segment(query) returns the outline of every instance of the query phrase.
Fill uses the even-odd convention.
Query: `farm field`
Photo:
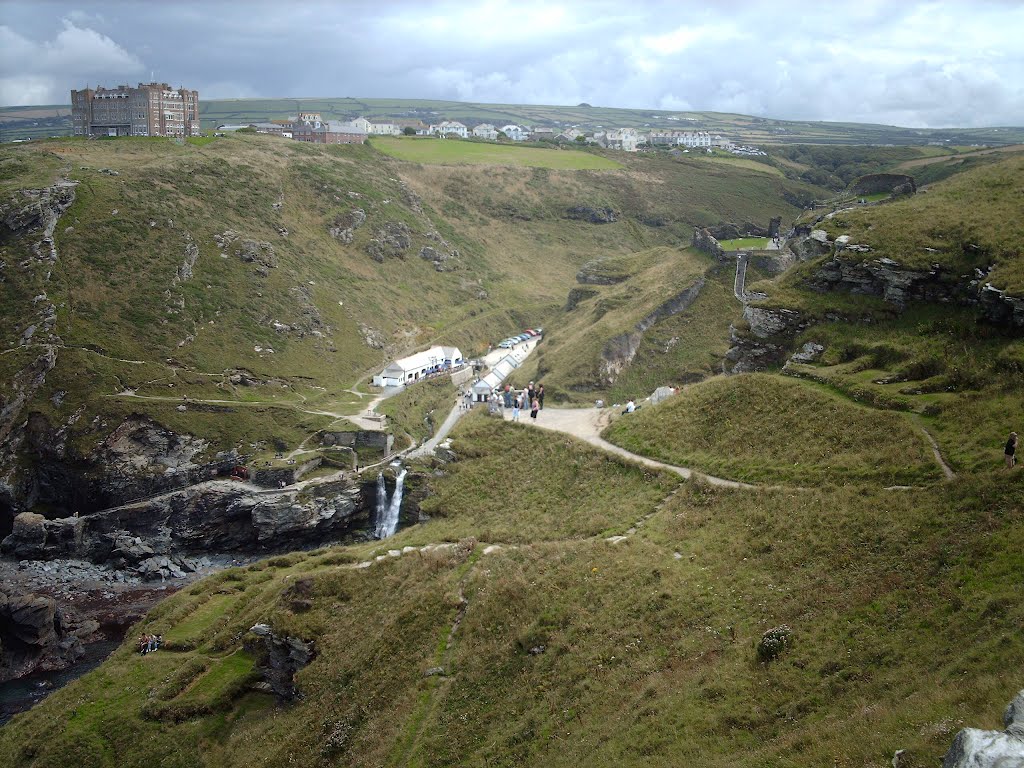
[[[611,159],[579,151],[472,142],[448,139],[375,137],[370,142],[375,148],[391,156],[405,161],[432,164],[498,165],[543,168],[562,170],[608,170],[624,168],[621,164]]]

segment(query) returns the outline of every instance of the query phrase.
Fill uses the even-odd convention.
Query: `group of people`
[[[531,418],[536,421],[539,411],[543,409],[544,397],[544,384],[535,385],[532,380],[526,388],[517,393],[510,385],[506,384],[501,396],[503,407],[512,408],[512,421],[518,421],[520,412],[529,406]]]
[[[1018,436],[1016,432],[1011,432],[1004,449],[1004,457],[1007,468],[1014,468],[1016,461],[1015,455],[1018,442]]]
[[[158,650],[162,643],[162,635],[158,634],[153,634],[143,633],[138,640],[138,645],[140,654],[145,655],[148,653]]]
[[[531,418],[536,419],[539,412],[543,408],[545,393],[543,384],[536,385],[531,381],[527,387],[518,392],[507,383],[502,389],[492,392],[487,402],[491,413],[496,413],[506,408],[511,409],[512,421],[518,421],[521,411],[529,409]],[[466,398],[466,408],[471,407],[471,395]]]

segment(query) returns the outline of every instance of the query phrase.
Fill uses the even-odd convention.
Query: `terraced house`
[[[73,136],[153,136],[180,137],[200,135],[198,91],[183,88],[172,89],[167,83],[147,83],[139,83],[135,89],[123,84],[111,90],[102,87],[71,90]]]

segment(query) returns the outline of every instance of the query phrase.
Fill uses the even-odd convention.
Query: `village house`
[[[292,139],[309,143],[328,144],[361,144],[366,142],[367,132],[353,123],[344,123],[336,121],[322,121],[320,113],[301,113],[291,125]]]
[[[630,152],[636,152],[639,141],[639,134],[635,128],[624,128],[606,132],[603,137],[604,146],[610,149],[615,149]],[[597,133],[594,138],[597,139]]]
[[[507,138],[513,141],[524,141],[529,139],[529,131],[521,126],[513,124],[502,126],[501,132],[505,134]]]
[[[468,128],[460,122],[454,121],[444,121],[437,125],[431,126],[430,132],[442,137],[453,135],[463,138],[468,138]]]
[[[370,128],[368,132],[372,135],[388,135],[395,136],[400,135],[401,129],[395,123],[380,121],[369,121]]]
[[[534,127],[531,133],[531,139],[534,140],[543,140],[541,139],[554,140],[557,131],[551,127],[542,126],[540,127]]]
[[[449,372],[465,364],[461,351],[456,347],[434,346],[427,350],[394,361],[372,378],[373,386],[387,387],[392,386],[404,386],[433,374]]]
[[[492,124],[484,123],[476,126],[471,130],[474,137],[492,141],[496,141],[498,137],[498,131]]]

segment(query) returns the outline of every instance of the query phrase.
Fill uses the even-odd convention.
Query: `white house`
[[[381,122],[369,121],[370,128],[369,133],[375,135],[388,135],[395,136],[400,135],[401,129],[396,124],[388,122]]]
[[[474,137],[480,138],[493,141],[497,140],[498,134],[497,129],[491,124],[484,123],[476,126],[471,130]]]
[[[359,117],[349,122],[350,124],[360,129],[365,133],[369,134],[372,133],[372,123],[364,117]]]
[[[605,138],[608,148],[619,149],[629,152],[636,152],[639,141],[639,134],[635,128],[624,128],[616,130],[608,131]]]
[[[421,379],[431,374],[449,371],[464,364],[464,360],[461,351],[455,347],[434,346],[427,350],[397,360],[385,367],[381,373],[374,376],[372,382],[374,386],[402,386]]]
[[[468,138],[468,127],[461,123],[456,121],[444,121],[435,126],[431,126],[431,132],[443,137],[451,135],[455,135],[461,138]]]
[[[712,137],[707,131],[688,131],[680,133],[676,144],[692,148],[699,147],[704,148],[712,146]]]
[[[518,125],[512,124],[504,126],[500,129],[511,141],[526,141],[529,137],[529,132],[524,128]]]

